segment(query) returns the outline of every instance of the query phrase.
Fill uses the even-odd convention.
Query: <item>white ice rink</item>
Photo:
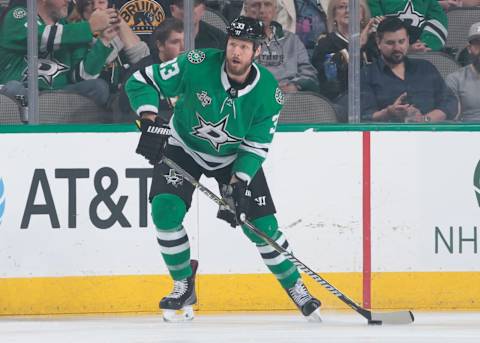
[[[151,343],[164,342],[181,343],[194,342],[211,343],[215,342],[234,343],[258,342],[263,343],[279,343],[314,342],[318,343],[339,342],[366,342],[437,343],[480,342],[480,312],[449,312],[439,313],[415,312],[415,323],[404,326],[367,326],[366,321],[356,313],[323,311],[323,323],[309,323],[296,313],[286,313],[206,314],[198,314],[194,321],[186,323],[165,323],[159,315],[113,316],[94,316],[28,317],[0,318],[0,343],[7,343],[110,343]]]

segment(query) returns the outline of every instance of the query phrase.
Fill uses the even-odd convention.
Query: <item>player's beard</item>
[[[226,62],[227,72],[232,75],[235,76],[241,76],[247,73],[251,65],[251,63],[250,63],[243,65],[239,65],[233,64],[229,61],[227,60]]]
[[[404,53],[396,51],[397,52],[393,52],[389,55],[382,54],[383,57],[385,61],[392,65],[396,65],[400,64],[404,61],[405,55]]]

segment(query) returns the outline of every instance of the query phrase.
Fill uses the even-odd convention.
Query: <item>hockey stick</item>
[[[303,263],[292,254],[273,240],[247,220],[243,224],[260,237],[277,251],[308,275],[330,292],[358,313],[368,320],[368,324],[380,325],[384,323],[387,324],[408,324],[414,321],[413,313],[410,311],[384,312],[374,313],[360,306]],[[191,184],[219,205],[224,206],[233,212],[226,202],[200,183],[187,172],[173,161],[163,155],[162,160],[165,164],[179,173]]]

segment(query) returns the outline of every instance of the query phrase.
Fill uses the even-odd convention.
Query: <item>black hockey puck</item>
[[[382,325],[382,321],[380,320],[369,320],[368,323],[370,325]]]

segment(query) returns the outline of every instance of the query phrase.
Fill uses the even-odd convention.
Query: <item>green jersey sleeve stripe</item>
[[[243,143],[251,147],[262,149],[266,149],[268,151],[269,148],[271,144],[270,142],[266,143],[261,143],[245,139],[243,139]]]
[[[433,20],[428,20],[426,25],[425,27],[425,31],[427,31],[436,36],[442,43],[443,46],[446,42],[447,36],[448,36],[448,32],[443,24],[441,23],[437,20],[431,19]]]
[[[268,150],[269,149],[265,150],[261,148],[255,148],[250,146],[244,145],[246,144],[241,144],[239,147],[239,149],[246,151],[259,156],[260,157],[264,159],[266,158],[268,151]]]
[[[85,71],[84,61],[81,61],[79,65],[79,77],[84,80],[89,80],[98,78],[100,74],[92,75]]]

